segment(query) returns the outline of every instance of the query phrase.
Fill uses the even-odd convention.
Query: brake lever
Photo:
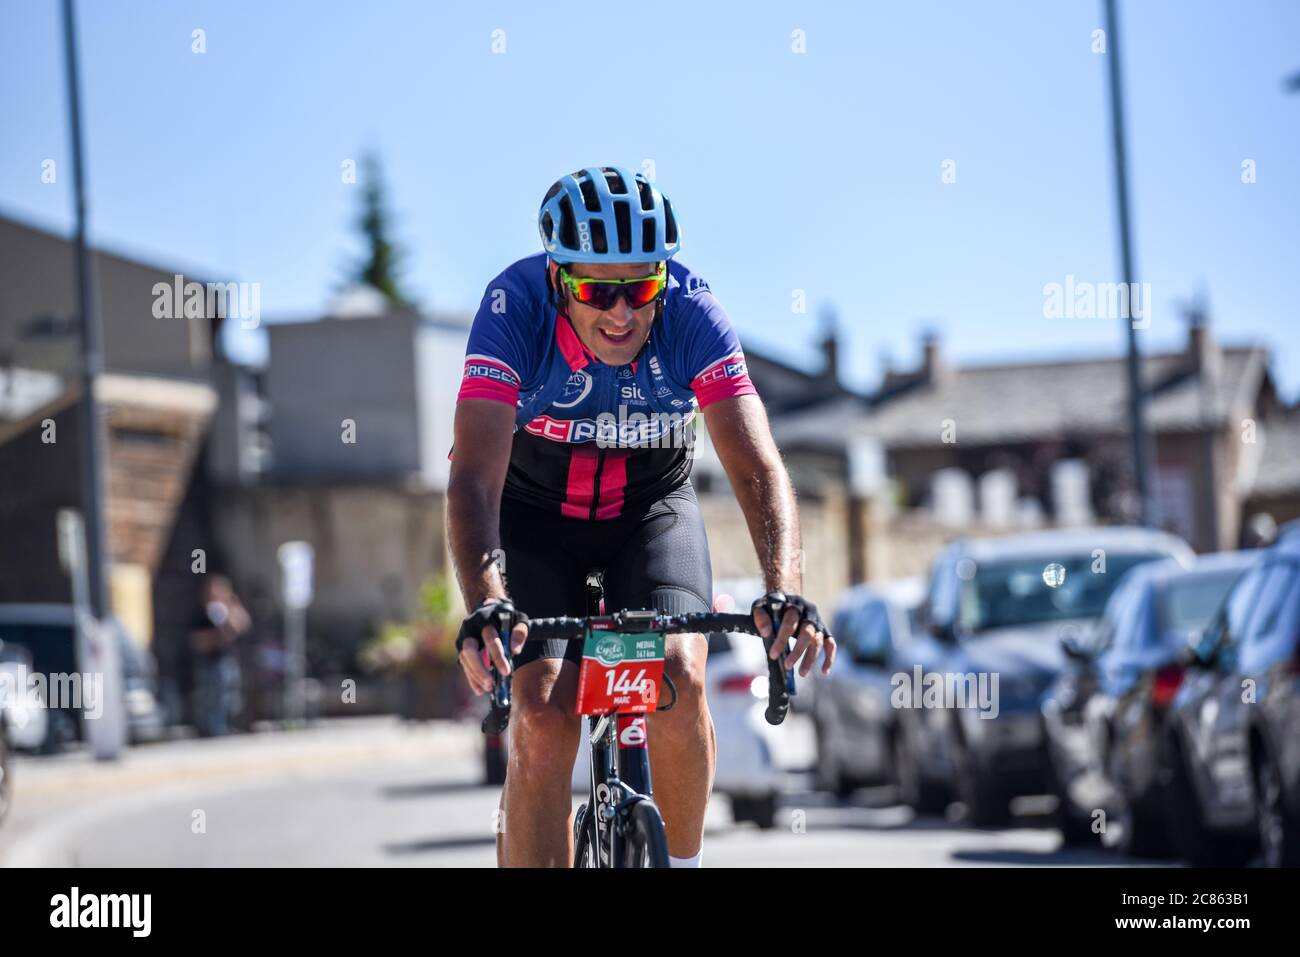
[[[790,705],[789,698],[797,693],[793,666],[787,667],[787,656],[790,649],[789,638],[785,640],[785,647],[781,649],[776,660],[770,657],[771,647],[779,635],[781,619],[786,607],[783,601],[770,600],[762,606],[769,616],[772,627],[772,637],[764,640],[765,651],[768,653],[769,679],[770,684],[784,684],[784,695],[779,703],[772,702],[770,698],[764,717],[770,725],[780,725],[784,720]]]
[[[495,664],[488,661],[493,684],[490,700],[490,708],[481,725],[481,730],[487,734],[501,734],[509,723],[511,705],[512,675],[502,676]],[[502,642],[504,652],[508,657],[513,658],[510,648],[510,632],[514,624],[503,611],[496,611],[493,623]]]

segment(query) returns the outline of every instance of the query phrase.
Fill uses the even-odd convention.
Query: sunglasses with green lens
[[[622,295],[632,309],[638,309],[650,304],[663,294],[667,284],[667,271],[665,263],[660,263],[655,273],[648,276],[619,279],[603,279],[571,276],[563,266],[558,273],[560,279],[576,301],[602,311],[611,309]]]

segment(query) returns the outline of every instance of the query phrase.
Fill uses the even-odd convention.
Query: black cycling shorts
[[[500,527],[507,590],[516,607],[532,618],[587,615],[586,575],[593,568],[602,568],[606,611],[653,608],[672,615],[711,611],[712,579],[706,533],[693,487],[687,481],[656,500],[637,506],[610,520],[573,519],[507,498],[502,499]],[[583,642],[527,642],[513,661],[516,669],[540,658],[563,658],[580,663]]]

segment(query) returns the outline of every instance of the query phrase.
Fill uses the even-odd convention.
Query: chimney
[[[947,365],[943,358],[939,336],[935,331],[927,331],[922,337],[923,358],[922,373],[925,380],[932,385],[940,385],[947,375]]]
[[[1218,380],[1222,367],[1222,353],[1213,335],[1205,309],[1198,303],[1187,309],[1186,313],[1189,324],[1187,354],[1191,366],[1198,375],[1208,382],[1214,382]]]
[[[823,357],[822,379],[829,387],[838,388],[838,328],[837,317],[833,310],[826,310],[822,317],[823,336],[820,343],[820,347]]]

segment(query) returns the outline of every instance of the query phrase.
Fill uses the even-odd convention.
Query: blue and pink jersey
[[[516,429],[504,495],[575,518],[606,519],[620,515],[627,506],[657,498],[684,482],[690,473],[694,414],[715,401],[755,393],[738,339],[724,311],[703,280],[675,260],[671,261],[664,307],[637,359],[621,367],[606,366],[583,346],[568,319],[556,311],[548,289],[545,254],[540,253],[515,262],[489,284],[471,329],[459,399],[486,399],[514,406]]]

